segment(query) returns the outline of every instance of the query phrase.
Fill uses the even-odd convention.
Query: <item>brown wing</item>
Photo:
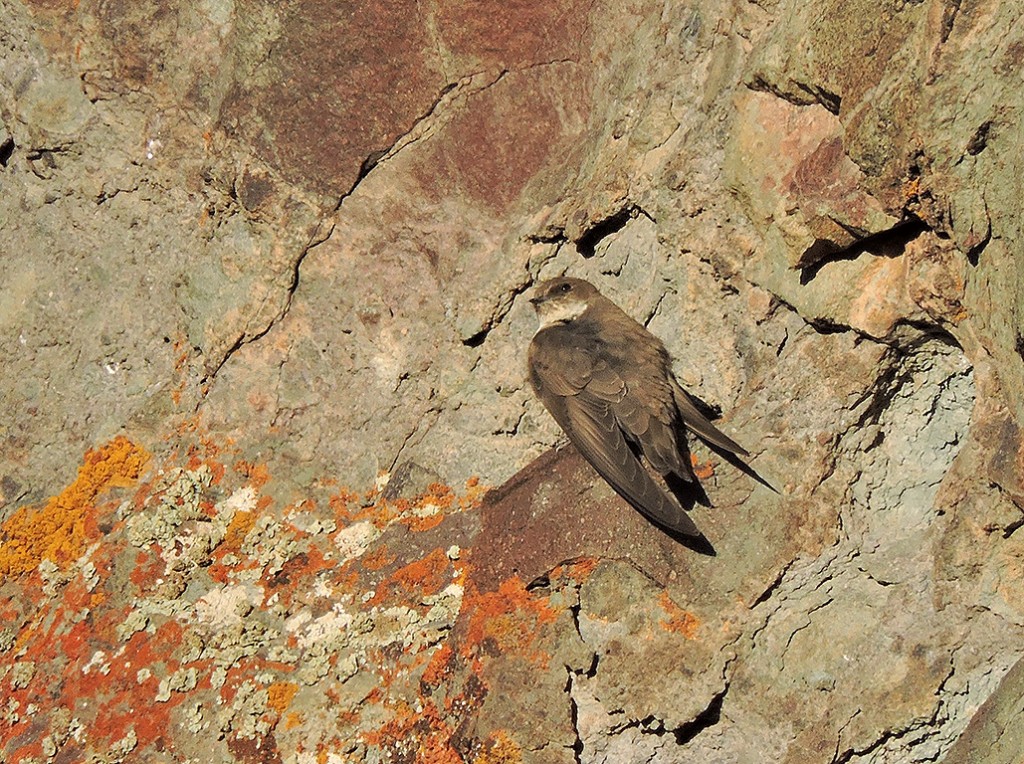
[[[578,450],[604,479],[635,508],[657,523],[675,532],[697,538],[703,536],[688,515],[654,481],[629,446],[624,429],[645,448],[644,441],[657,423],[639,407],[630,403],[626,382],[600,360],[593,362],[592,355],[577,347],[564,346],[547,330],[535,336],[530,353],[530,380],[538,396]]]
[[[653,469],[662,475],[674,474],[688,482],[696,481],[681,430],[669,378],[658,364],[628,368],[595,370],[595,381],[601,372],[618,379],[628,393],[615,400],[609,399],[613,412],[625,432],[638,444]],[[595,390],[593,382],[586,388],[600,396],[603,390]]]
[[[676,406],[685,425],[688,429],[707,443],[739,456],[749,456],[748,452],[741,446],[716,428],[696,407],[688,393],[673,379],[673,392]]]

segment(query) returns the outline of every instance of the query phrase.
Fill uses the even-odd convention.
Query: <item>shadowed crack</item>
[[[472,335],[462,340],[463,345],[470,348],[478,348],[485,342],[491,330],[503,320],[515,303],[516,299],[534,286],[532,281],[526,280],[515,286],[510,290],[501,294],[490,315],[484,321],[481,329]]]
[[[595,254],[596,246],[604,239],[615,234],[624,228],[630,220],[642,215],[655,222],[651,216],[636,204],[626,207],[595,223],[582,234],[576,242],[577,251],[583,258],[592,258]]]
[[[951,34],[955,23],[956,18],[960,11],[962,0],[947,0],[943,7],[940,39],[941,43],[945,43]]]
[[[16,147],[13,139],[9,135],[4,136],[0,133],[0,167],[6,168],[8,165]]]
[[[556,227],[549,230],[546,230],[540,233],[529,234],[524,237],[526,241],[532,244],[550,244],[559,245],[567,242],[564,229],[560,227]]]
[[[861,236],[847,226],[841,226],[858,239],[848,246],[839,248],[827,241],[819,241],[803,254],[803,258],[811,263],[800,270],[800,282],[804,287],[813,280],[825,265],[844,260],[855,260],[863,254],[869,252],[873,254],[890,257],[896,257],[902,255],[908,243],[930,229],[925,222],[915,217],[910,217],[889,228],[866,236]],[[812,252],[817,247],[820,252]]]
[[[461,77],[456,82],[447,82],[438,92],[434,100],[420,116],[414,119],[409,128],[398,136],[387,146],[370,152],[363,160],[356,178],[351,187],[339,198],[334,210],[336,212],[340,209],[345,199],[352,195],[365,177],[380,164],[396,155],[406,147],[418,141],[429,133],[438,116],[443,113],[445,105],[463,95],[468,97],[484,91],[496,85],[511,73],[527,71],[534,68],[576,62],[569,59],[563,59],[535,64],[515,70],[503,69],[496,73],[481,71],[471,72]]]
[[[728,688],[727,684],[720,692],[713,696],[707,707],[691,721],[684,724],[671,731],[677,745],[682,746],[687,745],[703,732],[717,724],[721,717],[721,711]]]
[[[670,736],[677,746],[686,746],[705,731],[718,724],[721,718],[721,711],[728,688],[727,684],[721,690],[713,695],[705,708],[691,720],[675,728],[670,729],[666,728],[662,720],[653,715],[640,719],[632,719],[615,726],[613,734],[621,734],[624,730],[635,729],[642,735],[648,735],[660,738]]]
[[[750,646],[756,646],[759,636],[769,627],[775,616],[782,612],[786,606],[785,602],[795,596],[805,597],[816,592],[826,585],[830,587],[839,570],[857,555],[855,551],[842,552],[834,546],[828,554],[813,560],[804,562],[799,566],[795,560],[788,563],[777,578],[759,598],[751,610],[758,605],[767,603],[768,610],[762,623],[753,628],[749,636]],[[821,603],[813,606],[807,615],[823,606]],[[832,601],[830,594],[826,592],[828,602]],[[798,628],[805,628],[807,624]]]
[[[779,588],[788,573],[796,561],[795,558],[788,561],[780,570],[775,578],[755,600],[749,607],[753,609],[770,598]]]
[[[388,468],[389,472],[393,471],[399,463],[402,458],[405,451],[412,443],[421,441],[434,426],[440,418],[442,410],[436,406],[432,406],[425,412],[424,412],[416,424],[405,436],[402,442]]]
[[[746,85],[750,90],[768,93],[796,106],[806,106],[817,104],[822,106],[834,115],[839,115],[841,104],[841,97],[818,84],[810,84],[791,80],[788,84],[795,89],[790,91],[765,79],[762,75],[756,75]]]
[[[861,747],[848,747],[841,750],[843,733],[862,712],[858,709],[838,732],[836,750],[830,764],[845,764],[877,752],[882,755],[878,758],[888,760],[882,748],[896,744],[908,752],[913,750],[917,756],[914,761],[935,761],[938,757],[938,751],[930,757],[922,750],[921,743],[930,737],[930,733],[936,732],[930,726],[934,718],[934,713],[931,719],[921,718],[904,727],[898,728],[886,728],[880,731],[877,737],[869,743]]]
[[[477,75],[472,74],[456,83],[447,83],[439,92],[432,103],[420,116],[415,119],[408,130],[398,135],[387,147],[370,152],[364,159],[356,178],[349,190],[340,197],[334,211],[339,209],[346,198],[351,195],[362,181],[378,164],[398,151],[403,140],[412,135],[418,126],[431,118],[438,109],[439,105],[444,101],[446,96],[458,87],[467,79]]]
[[[584,747],[579,727],[579,710],[578,705],[573,695],[573,688],[576,672],[570,667],[566,665],[567,675],[567,679],[565,691],[569,701],[570,713],[570,721],[575,739],[570,747],[573,752],[575,764],[582,764],[582,755]]]

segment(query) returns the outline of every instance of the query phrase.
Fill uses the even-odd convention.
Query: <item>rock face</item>
[[[1024,636],[1024,259],[1021,255],[1024,26],[1011,2],[840,2],[570,3],[84,2],[1,1],[0,12],[1,397],[0,454],[0,758],[6,761],[501,762],[1015,762]],[[569,447],[524,383],[525,350],[536,324],[524,293],[535,281],[564,272],[587,278],[667,342],[682,383],[724,415],[718,425],[746,446],[777,495],[697,447],[711,507],[693,511],[717,554],[699,555],[671,540],[626,506]]]

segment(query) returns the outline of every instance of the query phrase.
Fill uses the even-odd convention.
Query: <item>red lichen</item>
[[[315,602],[324,583],[338,593],[377,591],[368,607],[384,602],[425,609],[424,599],[465,578],[464,565],[451,561],[441,545],[415,561],[400,560],[380,541],[362,556],[339,561],[330,535],[287,525],[298,507],[271,512],[283,520],[283,535],[254,540],[258,517],[271,506],[271,498],[260,495],[253,511],[236,510],[220,543],[202,563],[201,575],[186,565],[172,566],[159,544],[133,549],[124,523],[113,516],[114,501],[96,502],[103,490],[136,483],[130,502],[137,512],[153,511],[153,498],[164,496],[166,477],[139,481],[149,454],[123,437],[87,454],[76,482],[41,508],[20,511],[2,526],[4,573],[30,571],[47,557],[65,568],[104,534],[88,557],[94,566],[58,581],[59,596],[0,611],[17,629],[14,647],[0,657],[0,696],[40,712],[13,722],[0,718],[0,758],[44,757],[41,746],[56,709],[68,709],[89,734],[80,750],[67,742],[63,754],[85,759],[99,746],[112,745],[134,730],[137,742],[132,755],[142,757],[171,748],[180,737],[182,702],[226,708],[258,677],[275,677],[266,687],[266,707],[255,712],[279,732],[299,729],[310,721],[293,706],[300,684],[287,679],[296,667],[268,650],[277,642],[296,648],[296,634],[246,630],[236,646],[186,614],[170,617],[149,606],[176,598],[192,584],[238,583],[241,570],[259,571],[243,579],[264,589],[263,608],[279,607],[293,613],[292,601]],[[487,687],[472,673],[474,691],[443,691],[444,703],[420,696],[414,704],[405,695],[418,676],[423,695],[458,679],[463,668],[460,648],[446,643],[434,650],[398,641],[365,649],[365,658],[382,680],[364,705],[381,707],[391,721],[366,738],[410,762],[449,764],[516,762],[516,749],[493,737],[460,754],[451,742],[456,724],[481,703]],[[489,659],[478,647],[482,639],[501,650],[518,651],[539,666],[551,658],[532,643],[539,626],[558,614],[515,581],[472,600],[472,664]],[[363,496],[342,488],[329,502],[341,525],[365,518],[381,527],[400,521],[416,532],[438,525],[447,515],[476,507],[486,489],[473,478],[462,492],[436,482],[415,498],[386,500],[378,486]],[[218,488],[203,492],[198,505],[208,518],[216,516],[215,500],[229,496],[241,480],[258,490],[271,479],[266,466],[239,459],[237,450],[204,437],[193,420],[177,435],[183,442],[167,461],[162,476],[180,467],[209,469]],[[245,760],[279,760],[272,734],[251,750],[229,735],[227,745]],[[9,667],[14,660],[31,662],[35,672],[24,687],[15,683]],[[366,725],[358,711],[337,711],[349,738]],[[278,539],[288,543],[288,558],[269,567],[265,553]],[[38,574],[31,580],[34,593],[42,595]],[[316,506],[311,496],[302,503],[303,513]],[[148,615],[132,619],[134,607]],[[261,554],[248,553],[252,541]],[[319,689],[329,699],[329,685]]]
[[[281,764],[282,758],[274,736],[272,732],[262,737],[242,737],[233,735],[227,737],[226,744],[235,761],[241,764]]]
[[[389,552],[386,544],[381,544],[378,548],[368,552],[362,556],[361,561],[363,568],[373,571],[382,569],[393,563],[397,558]]]
[[[401,751],[404,760],[420,764],[465,764],[465,761],[451,745],[454,730],[448,725],[435,705],[428,701],[422,711],[417,713],[403,703],[394,709],[395,717],[375,730],[363,733],[362,738],[367,745],[379,747],[388,751]]]
[[[265,574],[262,579],[265,583],[267,601],[274,598],[283,605],[289,605],[295,596],[302,593],[317,573],[323,570],[333,568],[334,562],[325,558],[322,552],[312,545],[306,550],[291,557],[282,564],[280,570],[273,574]]]
[[[75,481],[42,507],[18,509],[0,528],[0,577],[18,575],[32,570],[45,558],[63,568],[80,556],[89,542],[101,535],[94,525],[95,499],[103,492],[114,487],[125,487],[134,484],[150,459],[147,451],[121,435],[100,448],[87,451]]]

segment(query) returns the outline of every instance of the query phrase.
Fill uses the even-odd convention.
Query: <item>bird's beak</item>
[[[534,307],[538,306],[543,301],[543,297],[539,296],[535,296],[537,297],[530,298],[529,301]]]

